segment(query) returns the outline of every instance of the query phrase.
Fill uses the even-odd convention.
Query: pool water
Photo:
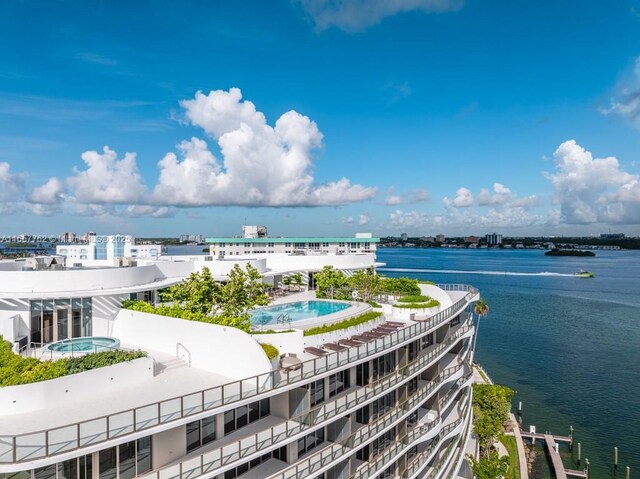
[[[60,341],[46,345],[43,349],[48,352],[65,353],[85,353],[112,350],[119,347],[119,340],[115,338],[105,337],[80,337]]]
[[[303,301],[265,307],[252,311],[252,323],[255,325],[271,325],[280,323],[279,318],[283,318],[287,314],[291,322],[310,319],[342,311],[352,306],[347,303],[327,301],[321,301],[315,300],[313,301]]]

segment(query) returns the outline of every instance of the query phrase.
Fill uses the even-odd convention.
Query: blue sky
[[[377,234],[483,234],[495,230],[510,234],[585,234],[616,231],[640,235],[640,1],[550,1],[410,0],[391,3],[378,0],[297,0],[266,2],[13,2],[4,6],[0,22],[0,217],[2,233],[119,232],[144,236],[195,233],[217,236],[238,233],[243,222],[269,225],[271,234],[325,235],[372,231]]]

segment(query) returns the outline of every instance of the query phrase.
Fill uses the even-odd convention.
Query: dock
[[[570,477],[587,479],[588,475],[586,471],[581,471],[569,469],[566,469],[559,453],[556,449],[558,442],[572,443],[571,437],[565,436],[556,436],[548,433],[542,434],[522,431],[521,434],[522,437],[532,440],[539,439],[545,441],[546,450],[550,456],[556,479],[567,479]]]

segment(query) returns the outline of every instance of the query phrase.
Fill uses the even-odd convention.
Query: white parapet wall
[[[190,360],[192,366],[231,378],[242,379],[271,371],[271,364],[262,348],[255,339],[240,329],[129,310],[123,309],[117,314],[113,327],[113,336],[117,338],[125,345],[182,357],[186,361]]]
[[[130,388],[153,376],[153,360],[149,356],[130,361],[44,381],[28,384],[0,387],[0,421],[3,415],[8,415],[32,412],[39,410],[51,409],[52,405],[85,400],[96,397],[97,392],[108,393],[121,388]]]

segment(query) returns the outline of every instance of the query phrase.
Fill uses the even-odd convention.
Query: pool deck
[[[351,305],[349,308],[333,313],[320,316],[305,320],[295,320],[291,322],[291,327],[298,329],[307,329],[325,324],[330,324],[359,315],[372,310],[371,306],[367,303],[317,298],[315,291],[302,291],[304,292],[294,293],[284,297],[277,298],[268,306],[276,306],[290,303],[306,301],[323,301],[339,303],[347,303]],[[289,326],[284,326],[277,324],[267,324],[265,328],[274,330],[285,329],[289,329]]]

